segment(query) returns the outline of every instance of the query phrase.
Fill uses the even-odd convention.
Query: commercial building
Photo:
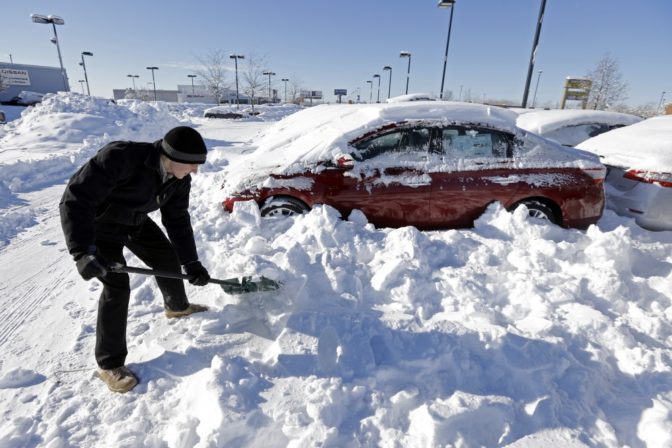
[[[52,67],[0,62],[0,103],[6,103],[10,102],[22,92],[32,92],[41,94],[52,93],[63,91],[67,89],[64,75],[59,67]]]

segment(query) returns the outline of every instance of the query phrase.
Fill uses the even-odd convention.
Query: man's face
[[[167,161],[166,170],[168,173],[174,175],[177,179],[181,179],[188,175],[192,173],[197,173],[199,164],[187,164],[174,161],[168,159]]]

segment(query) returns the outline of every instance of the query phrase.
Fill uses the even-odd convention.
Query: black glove
[[[101,277],[106,275],[108,271],[108,263],[100,257],[93,254],[87,254],[77,258],[76,265],[79,273],[83,279],[87,281],[95,277]]]
[[[203,286],[207,284],[211,278],[208,272],[199,261],[194,261],[184,265],[185,272],[189,277],[188,281],[193,285],[199,286]]]

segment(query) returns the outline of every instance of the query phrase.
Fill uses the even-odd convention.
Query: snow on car
[[[279,122],[270,129],[254,152],[241,158],[229,171],[224,186],[224,208],[231,212],[236,202],[254,200],[260,207],[262,216],[301,214],[317,204],[327,204],[337,209],[346,219],[355,208],[362,211],[369,221],[378,227],[397,227],[412,225],[422,229],[470,227],[491,202],[500,202],[509,210],[525,204],[531,215],[568,227],[585,227],[596,222],[601,216],[604,204],[603,182],[606,170],[595,155],[558,145],[515,127],[516,114],[501,108],[474,104],[420,101],[362,105],[324,105],[299,112]]]
[[[640,226],[652,230],[672,230],[672,116],[667,115],[647,119],[637,124],[605,133],[581,143],[579,148],[596,153],[609,170],[606,180],[606,193],[608,206],[621,215],[633,217]]]
[[[520,112],[516,122],[519,127],[535,133],[566,146],[574,146],[587,139],[611,130],[636,123],[643,119],[633,115],[622,113],[594,110],[560,109],[562,110],[534,110]]]

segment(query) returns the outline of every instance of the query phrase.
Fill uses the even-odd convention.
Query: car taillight
[[[672,188],[672,173],[656,172],[649,171],[643,170],[628,170],[624,175],[625,178],[641,182],[659,185],[659,186]]]
[[[604,182],[606,175],[606,167],[603,166],[598,168],[585,168],[582,170],[592,178],[594,184],[600,184]]]

